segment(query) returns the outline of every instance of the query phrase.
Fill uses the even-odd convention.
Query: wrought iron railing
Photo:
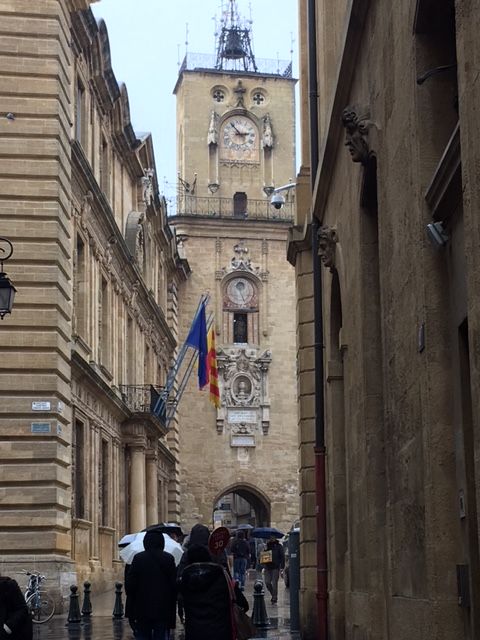
[[[292,78],[292,61],[255,58],[256,68],[255,73],[266,75],[275,75],[288,78]],[[215,55],[209,54],[188,52],[186,55],[179,70],[179,74],[186,70],[204,69],[211,70],[219,70],[217,66],[217,59]],[[237,60],[224,61],[228,68],[224,67],[225,71],[233,70],[238,71],[242,71]],[[251,70],[249,73],[253,73]]]
[[[184,195],[177,198],[175,215],[180,216],[193,216],[217,218],[232,218],[240,220],[244,219],[253,220],[264,220],[286,222],[291,222],[293,219],[293,202],[287,202],[279,209],[275,209],[267,199],[257,200],[249,199],[244,207],[234,203],[232,198],[210,197],[201,197]]]
[[[158,398],[164,387],[156,387],[152,385],[120,385],[120,391],[124,402],[132,413],[147,413],[152,414]]]

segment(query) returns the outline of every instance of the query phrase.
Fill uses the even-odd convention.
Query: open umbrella
[[[184,537],[184,534],[179,524],[167,522],[162,523],[154,524],[155,525],[150,525],[143,531],[150,531],[154,530],[169,535],[173,534],[177,536],[181,541]]]
[[[137,534],[126,534],[120,539],[117,546],[122,548],[125,547],[131,543],[135,538]]]
[[[129,544],[127,546],[120,550],[119,555],[126,564],[131,564],[136,554],[145,550],[144,547],[143,542],[146,532],[140,532],[135,535],[135,539]],[[183,550],[180,544],[175,541],[168,535],[164,534],[165,545],[164,550],[173,556],[176,565],[177,567],[183,554]]]
[[[282,538],[285,534],[273,527],[259,527],[251,530],[250,533],[250,537],[266,539],[273,537],[278,538]]]

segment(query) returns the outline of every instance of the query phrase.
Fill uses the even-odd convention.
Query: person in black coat
[[[233,640],[234,636],[232,616],[232,588],[228,581],[232,581],[222,565],[212,562],[207,548],[199,545],[189,546],[186,559],[187,563],[178,581],[179,591],[182,597],[185,614],[185,640],[213,640]]]
[[[31,616],[22,593],[16,581],[8,577],[0,576],[0,639],[4,640],[8,639],[13,640],[32,640],[33,633]]]
[[[146,532],[143,543],[146,551],[136,554],[126,577],[126,590],[128,601],[128,612],[130,621],[136,640],[165,640],[170,630],[175,628],[176,610],[176,569],[173,556],[164,551],[164,539],[163,534],[157,531]]]

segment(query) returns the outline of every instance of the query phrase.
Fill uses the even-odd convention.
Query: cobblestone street
[[[67,624],[67,614],[56,616],[48,623],[41,625],[34,625],[34,640],[133,640],[133,635],[127,620],[123,619],[117,620],[112,619],[112,613],[115,599],[114,590],[92,599],[93,609],[93,615],[91,619],[77,624]],[[255,638],[267,638],[271,640],[298,640],[299,634],[290,632],[289,592],[284,586],[283,581],[279,581],[279,591],[278,604],[271,605],[269,597],[265,597],[267,613],[270,621],[270,628],[259,630]],[[253,578],[247,583],[246,596],[250,605],[250,615],[253,607]],[[182,625],[177,618],[177,628],[175,632],[175,640],[183,640],[184,636]]]

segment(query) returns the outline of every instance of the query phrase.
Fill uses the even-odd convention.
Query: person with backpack
[[[245,581],[246,573],[250,557],[250,547],[248,543],[245,539],[244,531],[238,530],[236,534],[236,537],[231,546],[231,552],[233,556],[233,570],[234,578],[239,584],[240,589],[243,591],[245,587]]]

